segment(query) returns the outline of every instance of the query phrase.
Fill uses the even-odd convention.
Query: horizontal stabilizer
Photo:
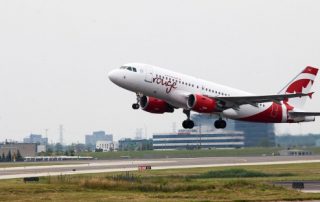
[[[290,115],[294,117],[298,117],[313,116],[320,116],[320,112],[289,112],[289,116]]]

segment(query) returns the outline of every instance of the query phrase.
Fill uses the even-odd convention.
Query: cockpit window
[[[120,69],[125,69],[130,71],[137,72],[137,69],[134,67],[125,66],[121,66]]]

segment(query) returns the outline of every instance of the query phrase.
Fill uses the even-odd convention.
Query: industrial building
[[[115,149],[115,144],[113,142],[109,141],[100,140],[96,142],[96,151],[99,150],[104,151],[102,152],[114,151]]]
[[[216,115],[208,114],[194,114],[190,117],[195,123],[194,129],[190,130],[181,130],[178,132],[159,134],[153,134],[153,147],[155,150],[160,149],[189,149],[228,148],[253,147],[262,146],[275,146],[275,139],[274,124],[254,123],[230,120],[228,120],[228,124],[226,129],[216,129],[214,126],[214,121],[218,118]]]
[[[237,131],[241,131],[244,133],[245,137],[245,146],[248,147],[261,147],[259,146],[267,147],[271,147],[275,146],[275,131],[274,124],[268,123],[257,123],[238,121],[227,121],[230,122],[234,122],[235,130]]]
[[[14,156],[18,154],[18,150],[22,157],[30,156],[33,157],[37,155],[37,144],[35,143],[2,143],[4,144],[0,144],[0,155],[5,155],[5,156],[10,152],[12,156]]]
[[[234,131],[243,132],[244,136],[244,146],[247,147],[271,146],[275,146],[275,133],[274,124],[268,123],[269,124],[263,123],[257,123],[240,121],[232,120],[227,120],[227,126],[226,131]],[[204,131],[215,131],[214,122],[218,117],[214,115],[198,114],[194,114],[191,119],[195,121],[196,128],[200,134]]]
[[[153,143],[152,139],[133,139],[128,138],[120,140],[119,141],[119,151],[131,151],[148,150],[152,150],[152,141]]]
[[[85,145],[91,150],[95,150],[97,141],[106,141],[113,142],[113,135],[111,134],[106,134],[105,131],[96,131],[92,133],[94,134],[89,134],[85,136]]]
[[[48,143],[48,138],[43,138],[42,135],[34,134],[30,134],[30,135],[31,136],[24,138],[23,142],[26,143],[36,143],[42,145],[47,145]]]
[[[279,151],[279,155],[282,156],[307,156],[312,155],[314,154],[310,151],[301,150],[293,149],[294,150],[288,149],[290,150],[283,150]]]
[[[214,131],[210,133],[206,132],[204,133],[200,133],[193,131],[181,131],[177,133],[165,134],[153,134],[153,146],[154,150],[160,150],[183,149],[201,149],[222,148],[240,148],[244,146],[244,137],[243,132],[231,131]]]

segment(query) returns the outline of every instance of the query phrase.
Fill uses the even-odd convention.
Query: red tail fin
[[[318,72],[318,68],[308,66],[297,76],[287,85],[278,93],[280,94],[284,94],[301,93],[305,93],[309,94],[313,85]],[[306,97],[302,97],[304,98],[294,98],[289,100],[290,104],[295,107],[302,108],[306,101]],[[312,94],[310,94],[310,97],[312,97]]]

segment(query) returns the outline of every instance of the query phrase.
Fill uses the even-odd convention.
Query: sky
[[[48,129],[49,142],[58,142],[59,124],[64,124],[64,141],[68,143],[84,142],[84,135],[97,130],[103,130],[114,135],[115,140],[125,137],[135,137],[136,128],[143,128],[149,138],[155,133],[172,131],[173,122],[179,128],[185,116],[180,109],[173,114],[157,115],[131,109],[131,104],[136,101],[135,94],[118,87],[108,80],[107,73],[125,63],[136,62],[151,64],[244,90],[260,95],[277,93],[283,87],[307,65],[320,66],[320,42],[319,13],[320,1],[302,0],[182,0],[63,0],[47,1],[1,0],[0,5],[0,141],[7,139],[20,140],[32,133],[46,134],[44,129]],[[297,134],[320,133],[320,119],[313,123],[277,125],[277,134]],[[320,111],[320,80],[317,78],[313,89],[316,93],[304,109],[311,111]]]

